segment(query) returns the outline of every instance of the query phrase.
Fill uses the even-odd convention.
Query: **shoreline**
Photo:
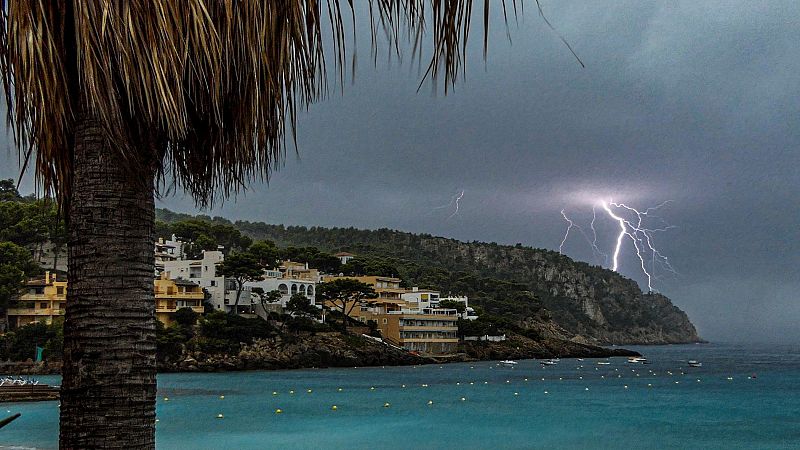
[[[548,359],[553,358],[599,358],[640,356],[639,352],[619,347],[610,348],[553,338],[546,338],[535,340],[511,333],[506,341],[498,342],[469,341],[460,343],[458,353],[450,355],[419,355],[358,335],[329,332],[310,335],[288,336],[272,339],[257,340],[250,344],[244,345],[237,354],[204,353],[184,350],[178,358],[158,362],[158,373],[191,373],[232,372],[258,370],[285,370],[360,367],[405,366],[500,360]],[[61,371],[61,364],[52,362],[0,362],[0,373],[19,375],[58,375]]]

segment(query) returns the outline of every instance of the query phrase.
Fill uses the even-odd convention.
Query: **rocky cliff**
[[[578,342],[626,344],[656,344],[697,342],[701,340],[686,314],[663,295],[643,292],[635,282],[611,270],[577,261],[553,251],[522,246],[518,244],[514,246],[480,242],[466,242],[423,234],[415,234],[386,229],[364,230],[349,228],[296,227],[243,221],[231,222],[221,218],[200,217],[201,219],[233,226],[254,239],[269,239],[282,246],[313,246],[330,252],[347,251],[366,258],[378,258],[409,284],[470,296],[470,304],[480,306],[485,312],[506,318],[524,327],[552,322],[553,335],[572,339]],[[192,217],[159,209],[159,219],[170,221],[183,220]]]

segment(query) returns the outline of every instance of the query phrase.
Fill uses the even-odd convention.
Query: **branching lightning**
[[[677,274],[668,257],[661,253],[655,246],[653,234],[675,228],[653,213],[671,202],[667,201],[656,206],[640,211],[633,207],[623,203],[617,203],[610,199],[600,200],[592,207],[592,218],[589,225],[592,233],[592,239],[587,235],[580,226],[566,216],[565,211],[561,210],[562,217],[569,223],[564,236],[559,246],[559,252],[563,254],[563,248],[573,228],[579,230],[584,236],[591,247],[594,255],[604,256],[606,266],[609,262],[607,255],[601,251],[597,243],[597,233],[595,225],[597,219],[596,208],[599,205],[612,221],[618,226],[619,230],[615,238],[610,260],[610,268],[617,272],[620,266],[620,257],[624,243],[628,240],[632,244],[641,269],[647,280],[648,289],[653,292],[653,281],[659,278],[656,274],[657,270],[662,270],[673,274]],[[656,220],[657,226],[649,225]]]
[[[433,208],[433,210],[448,208],[453,208],[452,212],[447,219],[449,219],[455,216],[459,213],[460,209],[460,202],[464,195],[465,190],[460,190],[457,194],[452,197],[449,203]]]
[[[454,202],[455,208],[453,212],[448,218],[448,219],[453,217],[459,213],[460,207],[460,200],[463,198],[464,194],[464,190],[461,190],[459,194],[454,198]]]
[[[607,255],[598,248],[597,243],[597,238],[594,226],[595,218],[593,208],[593,217],[590,226],[593,236],[591,240],[582,227],[574,223],[566,214],[564,209],[561,209],[561,215],[568,224],[566,231],[559,247],[559,253],[563,254],[563,248],[568,239],[570,232],[573,228],[580,232],[592,249],[595,256],[600,256],[605,262],[607,259]]]

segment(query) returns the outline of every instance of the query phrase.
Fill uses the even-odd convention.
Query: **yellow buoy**
[[[223,414],[219,413],[216,417],[219,419],[220,419],[224,418]]]
[[[338,409],[337,405],[333,405],[331,409],[333,410],[337,410]]]
[[[220,399],[224,399],[226,397],[224,395],[220,395],[219,397]]]
[[[282,409],[276,409],[275,412],[277,414],[281,414],[283,412]]]
[[[169,401],[169,398],[168,397],[164,397],[163,400],[165,401]]]

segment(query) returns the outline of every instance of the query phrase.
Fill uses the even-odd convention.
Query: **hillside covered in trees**
[[[260,222],[232,221],[219,217],[193,216],[160,209],[157,213],[160,234],[173,230],[176,222],[182,222],[179,229],[192,229],[186,223],[209,222],[213,229],[221,230],[219,238],[203,235],[201,241],[208,241],[205,245],[242,245],[238,242],[225,242],[232,228],[255,240],[269,240],[282,247],[297,248],[297,259],[324,258],[328,271],[337,269],[324,254],[346,251],[358,255],[359,272],[401,277],[406,285],[437,289],[443,292],[469,296],[471,304],[492,315],[501,317],[523,328],[565,335],[579,341],[622,344],[651,344],[695,342],[701,340],[686,314],[661,294],[643,293],[635,282],[613,271],[574,260],[551,250],[477,242],[466,242],[423,234],[415,234],[386,229],[371,230],[273,225]]]

